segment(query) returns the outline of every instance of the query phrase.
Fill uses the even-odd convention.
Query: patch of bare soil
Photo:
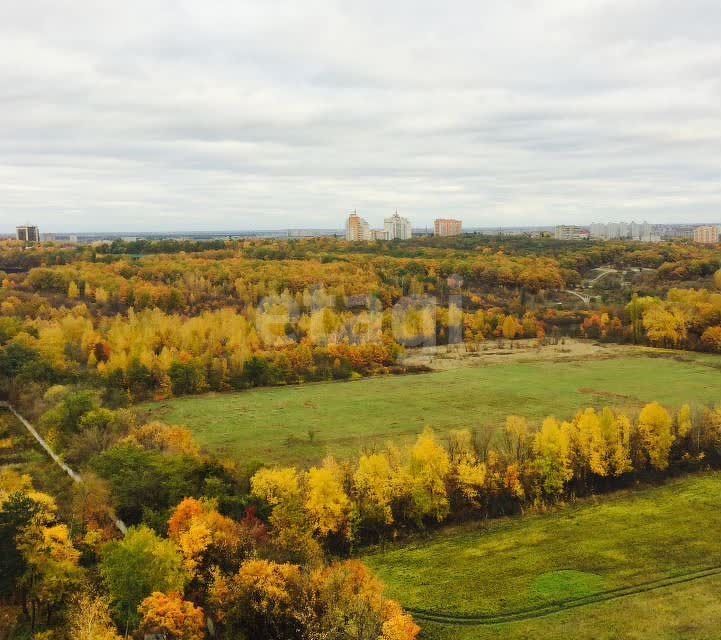
[[[547,343],[541,346],[534,339],[494,341],[483,342],[476,348],[469,348],[466,344],[452,345],[443,345],[408,349],[402,363],[408,366],[425,366],[435,370],[446,370],[470,366],[480,366],[493,363],[515,361],[562,361],[616,357],[641,352],[641,348],[628,345],[603,344],[588,340],[566,339],[556,344]]]

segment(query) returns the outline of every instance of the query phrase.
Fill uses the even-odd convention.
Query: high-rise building
[[[412,228],[409,219],[399,216],[397,210],[393,216],[384,219],[384,228],[388,235],[390,240],[398,239],[402,240],[411,239],[412,235]]]
[[[371,233],[367,221],[359,216],[354,212],[348,216],[345,229],[345,239],[349,241],[367,241],[371,240]]]
[[[23,226],[18,226],[16,229],[17,235],[17,239],[24,242],[40,242],[40,233],[38,227],[34,226],[25,225]]]
[[[622,236],[620,234],[621,232],[620,223],[608,223],[607,228],[607,239],[618,239]]]
[[[462,221],[454,219],[436,219],[434,222],[434,235],[439,236],[454,236],[462,234]]]
[[[645,221],[642,224],[638,225],[638,234],[632,234],[632,239],[637,239],[644,242],[649,242],[653,240],[653,230],[652,225]]]
[[[592,223],[590,226],[590,237],[594,239],[607,239],[607,225],[600,223]]]
[[[370,232],[372,240],[390,240],[389,235],[387,231],[383,229],[372,229]]]
[[[639,223],[632,221],[630,224],[625,222],[593,223],[590,226],[590,234],[592,238],[597,239],[609,240],[620,239],[625,240],[629,239],[634,240],[639,240],[644,242],[659,241],[660,237],[654,234],[654,229],[652,225],[647,222]]]
[[[694,242],[705,244],[715,244],[719,242],[719,227],[714,225],[710,226],[702,226],[694,228]]]

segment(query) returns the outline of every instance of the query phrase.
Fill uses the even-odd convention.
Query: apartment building
[[[361,217],[355,212],[348,216],[345,228],[345,239],[348,241],[367,241],[371,240],[371,233],[370,228],[366,220]]]
[[[397,239],[404,240],[412,238],[412,229],[410,220],[407,218],[399,216],[397,210],[393,216],[384,219],[384,229],[388,234],[388,239],[392,240]]]
[[[554,237],[558,240],[569,240],[588,239],[589,233],[585,228],[573,225],[559,225],[555,227],[555,232]]]
[[[34,226],[25,225],[16,227],[17,239],[24,242],[40,242],[40,233],[38,227]]]
[[[715,225],[708,226],[702,226],[694,228],[693,236],[694,242],[705,244],[715,244],[719,242],[719,227]]]
[[[462,221],[454,219],[443,219],[439,218],[434,221],[434,235],[439,236],[454,236],[462,234]]]

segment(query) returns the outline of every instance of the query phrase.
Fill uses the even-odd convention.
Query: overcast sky
[[[375,227],[396,208],[421,227],[439,216],[460,217],[467,226],[528,225],[632,219],[653,221],[721,221],[721,4],[720,0],[533,1],[315,0],[203,2],[0,0],[0,232],[27,221],[46,231],[252,229],[299,227],[341,228],[347,211],[355,208]]]

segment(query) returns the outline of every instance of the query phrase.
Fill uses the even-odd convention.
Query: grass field
[[[656,400],[673,407],[685,402],[707,403],[719,400],[721,358],[690,354],[652,357],[646,352],[626,356],[568,361],[522,361],[461,368],[418,375],[366,379],[349,382],[321,383],[290,387],[256,389],[243,392],[186,397],[143,406],[153,416],[191,428],[202,444],[219,453],[245,460],[302,464],[319,460],[328,452],[342,456],[390,439],[410,439],[428,424],[442,432],[454,428],[496,429],[510,413],[518,413],[537,421],[550,414],[567,418],[584,406],[610,405],[635,409],[643,403]]]
[[[422,640],[662,640],[721,640],[719,624],[721,617],[721,575],[709,578],[677,585],[672,588],[650,591],[600,604],[567,611],[542,618],[489,627],[471,626],[458,626],[423,623]]]
[[[706,602],[718,621],[721,574],[698,578],[688,574],[714,566],[721,571],[721,545],[717,542],[721,518],[721,474],[707,474],[673,481],[661,487],[621,493],[546,514],[494,521],[482,527],[478,525],[439,532],[430,540],[366,555],[364,559],[388,585],[388,593],[411,610],[449,617],[443,624],[420,621],[426,629],[425,638],[493,638],[628,637],[709,638],[721,635],[717,628],[708,625]],[[534,615],[579,603],[583,605],[540,617]],[[515,614],[519,621],[504,621]],[[620,598],[602,601],[613,594]],[[628,610],[639,612],[629,618]],[[570,637],[563,630],[574,630]],[[500,624],[481,624],[500,620]]]

